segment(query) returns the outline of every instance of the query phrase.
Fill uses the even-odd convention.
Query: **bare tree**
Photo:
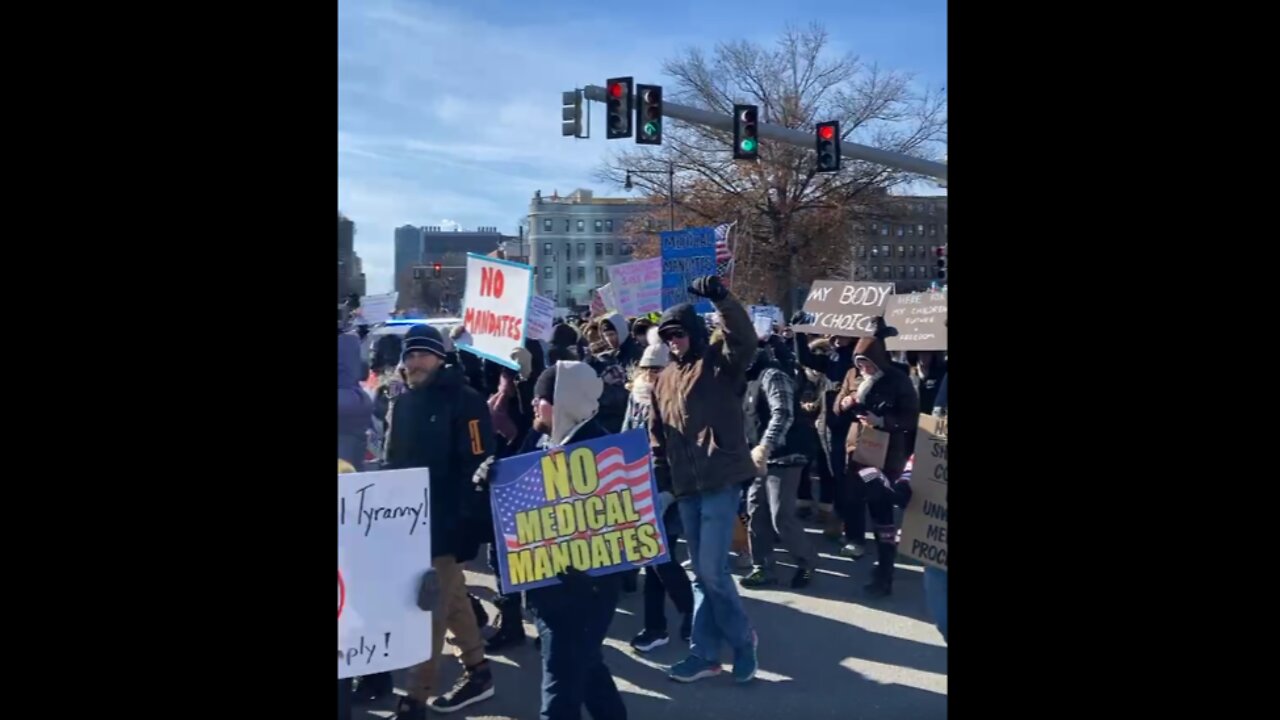
[[[900,170],[846,158],[839,173],[816,173],[812,150],[781,143],[761,143],[759,164],[732,160],[732,133],[676,121],[667,123],[662,147],[622,151],[596,173],[599,181],[623,184],[627,170],[665,171],[668,161],[676,167],[676,201],[681,216],[694,225],[736,221],[738,274],[753,292],[771,297],[790,312],[792,288],[807,278],[844,276],[851,262],[850,236],[857,226],[879,216],[878,206],[889,190],[916,178]],[[710,58],[693,48],[664,64],[664,71],[677,81],[666,93],[669,100],[728,115],[735,103],[758,104],[761,122],[808,131],[819,121],[840,120],[843,140],[928,159],[937,159],[945,149],[947,118],[945,89],[914,90],[911,75],[863,63],[854,55],[828,57],[828,33],[819,23],[805,28],[787,27],[772,50],[744,40],[718,44]],[[652,196],[666,198],[665,172],[653,175],[632,175],[633,183]]]

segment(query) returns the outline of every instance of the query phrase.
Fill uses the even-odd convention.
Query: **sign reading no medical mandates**
[[[429,472],[424,468],[364,473],[339,473],[338,478],[338,679],[396,670],[419,664],[430,657],[432,613],[421,610],[416,603],[424,574],[431,566]]]
[[[531,266],[468,252],[464,301],[464,325],[471,338],[471,344],[458,343],[458,348],[513,370],[519,370],[519,364],[511,359],[511,351],[522,346],[525,335],[525,322],[529,314],[533,270]]]
[[[668,559],[646,430],[635,430],[569,445],[556,452],[539,451],[497,461],[491,489],[491,504],[498,547],[499,577],[503,592],[512,593],[557,583],[556,576],[571,567],[591,575],[607,575]]]

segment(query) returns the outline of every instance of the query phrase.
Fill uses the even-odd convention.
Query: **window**
[[[936,237],[937,233],[937,224],[929,224],[929,237]]]
[[[890,245],[885,244],[881,246],[881,252],[883,256],[887,258],[892,256],[891,249]]]
[[[578,283],[585,283],[585,268],[582,266],[577,266],[576,271],[577,279]]]
[[[908,235],[914,237],[916,233],[915,232],[915,226],[910,224],[907,228]]]
[[[548,242],[543,244],[543,251],[544,257],[550,257],[553,253],[553,247],[552,243]]]
[[[593,227],[595,232],[602,232],[603,224],[602,220],[595,220]]]
[[[865,258],[867,255],[867,249],[865,245],[858,245],[857,250],[857,258]]]
[[[915,279],[917,275],[917,266],[907,266],[907,276],[911,279]]]
[[[566,268],[566,285],[572,282],[572,268]]]
[[[605,220],[605,228],[607,232],[613,232],[614,228],[612,219],[607,219],[609,220]]]
[[[874,257],[879,257],[879,247],[872,244],[871,249],[871,257],[876,258]]]
[[[603,253],[603,243],[596,242],[594,249],[596,258],[602,257]]]
[[[604,272],[604,268],[601,266],[595,266],[595,278],[597,286],[605,285]]]
[[[924,237],[925,231],[925,227],[922,223],[916,226],[917,233],[920,237]]]
[[[872,235],[873,234],[875,234],[879,232],[879,224],[877,223],[872,223],[871,228]]]
[[[880,236],[887,236],[889,233],[889,225],[887,224],[880,227]]]
[[[904,226],[900,225],[895,226],[896,232],[897,237],[904,237]]]
[[[926,257],[926,247],[923,245],[916,246],[916,251],[919,257]]]
[[[610,242],[605,244],[605,256],[613,256],[614,246],[612,242]]]
[[[543,219],[543,230],[546,232],[552,232],[552,227],[553,220],[549,218]]]
[[[566,261],[572,258],[572,247],[570,243],[565,243],[565,255],[564,257]]]
[[[570,231],[571,223],[570,219],[565,219],[565,231],[563,232],[567,233]]]
[[[585,220],[577,220],[576,225],[578,232],[583,232],[585,229]]]
[[[897,266],[897,277],[900,279],[904,279],[906,276],[906,267],[901,265]]]
[[[906,251],[905,246],[899,245],[897,249],[898,251],[898,257],[906,257]]]
[[[554,267],[549,265],[543,267],[543,277],[546,279],[552,279],[554,271]]]
[[[879,277],[880,267],[877,265],[872,265],[871,268],[871,273],[872,277],[877,278]]]
[[[577,255],[578,259],[584,259],[586,255],[586,244],[581,242],[577,244]]]
[[[948,226],[944,222],[943,227],[943,234],[945,237],[948,233]]]
[[[925,279],[928,275],[926,266],[918,266],[918,275],[920,279]]]

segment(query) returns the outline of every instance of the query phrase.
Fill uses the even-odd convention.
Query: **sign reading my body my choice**
[[[874,334],[873,318],[884,316],[888,300],[894,289],[894,284],[834,281],[814,281],[804,305],[804,312],[810,316],[811,322],[794,326],[794,331],[812,334],[830,334],[855,337],[866,337]]]
[[[688,295],[687,289],[697,278],[717,273],[715,250],[715,231],[711,226],[661,233],[662,285],[662,308],[667,309],[683,302],[692,302],[697,313],[707,313],[715,310],[709,300]]]
[[[539,451],[502,460],[494,465],[495,476],[491,486],[491,504],[498,547],[499,577],[504,593],[517,592],[557,583],[556,575],[571,567],[591,575],[607,575],[668,559],[646,431],[636,430],[570,445],[557,452]]]

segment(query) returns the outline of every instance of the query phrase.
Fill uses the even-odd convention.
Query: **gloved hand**
[[[714,302],[718,302],[727,298],[729,293],[718,276],[714,275],[709,275],[697,279],[689,286],[688,291],[695,296],[704,297]]]
[[[808,313],[802,310],[799,310],[793,314],[790,320],[790,325],[810,324],[811,320]]]
[[[884,418],[873,413],[868,412],[862,419],[864,423],[876,428],[883,428],[885,423]]]
[[[496,461],[496,456],[491,455],[484,460],[479,466],[473,475],[472,481],[476,492],[483,492],[488,490],[490,481],[492,478],[494,465]]]
[[[768,472],[767,462],[769,455],[769,449],[765,444],[759,444],[751,450],[751,458],[756,467],[757,477],[768,477]]]

